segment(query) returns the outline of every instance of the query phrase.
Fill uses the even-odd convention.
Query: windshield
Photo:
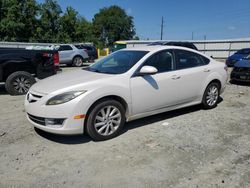
[[[103,59],[100,60],[95,63],[88,68],[87,70],[91,71],[96,72],[111,74],[121,74],[126,72],[132,67],[144,56],[149,52],[147,51],[138,51],[130,50],[132,51],[126,50],[121,50],[123,51],[118,51],[114,53],[111,54]]]
[[[237,51],[236,54],[245,54],[243,55],[247,54],[250,54],[250,49],[244,49]]]
[[[250,60],[250,55],[249,55],[244,59],[249,60]]]

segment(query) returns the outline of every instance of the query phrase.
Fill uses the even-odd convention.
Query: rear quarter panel
[[[209,75],[207,77],[204,86],[203,85],[201,96],[203,96],[203,94],[206,88],[211,81],[215,80],[219,80],[221,84],[221,94],[224,90],[227,82],[228,77],[227,72],[224,67],[225,67],[225,65],[224,63],[213,60],[212,60],[209,65],[210,70],[211,70]]]

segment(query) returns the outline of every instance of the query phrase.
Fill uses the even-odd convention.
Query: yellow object
[[[108,48],[106,48],[106,54],[107,56],[110,52],[110,49]]]
[[[82,119],[86,117],[86,115],[84,114],[79,115],[74,116],[74,119],[78,120],[76,119]]]
[[[97,51],[98,59],[100,58],[100,49],[98,47]]]

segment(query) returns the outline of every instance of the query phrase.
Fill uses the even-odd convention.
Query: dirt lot
[[[132,187],[203,187],[250,187],[250,86],[240,86],[228,84],[225,92],[222,96],[223,100],[214,110],[203,110],[198,106],[191,107],[146,118],[128,123],[123,134],[116,138],[105,142],[93,142],[86,136],[58,136],[42,132],[36,132],[26,119],[23,104],[24,96],[13,97],[5,93],[3,85],[0,85],[0,172],[0,187],[85,187]]]

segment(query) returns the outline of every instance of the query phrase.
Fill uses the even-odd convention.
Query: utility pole
[[[204,55],[206,52],[206,41],[207,37],[208,36],[204,35]]]
[[[162,15],[161,26],[161,36],[160,40],[164,39],[163,38],[163,34],[164,20]]]

